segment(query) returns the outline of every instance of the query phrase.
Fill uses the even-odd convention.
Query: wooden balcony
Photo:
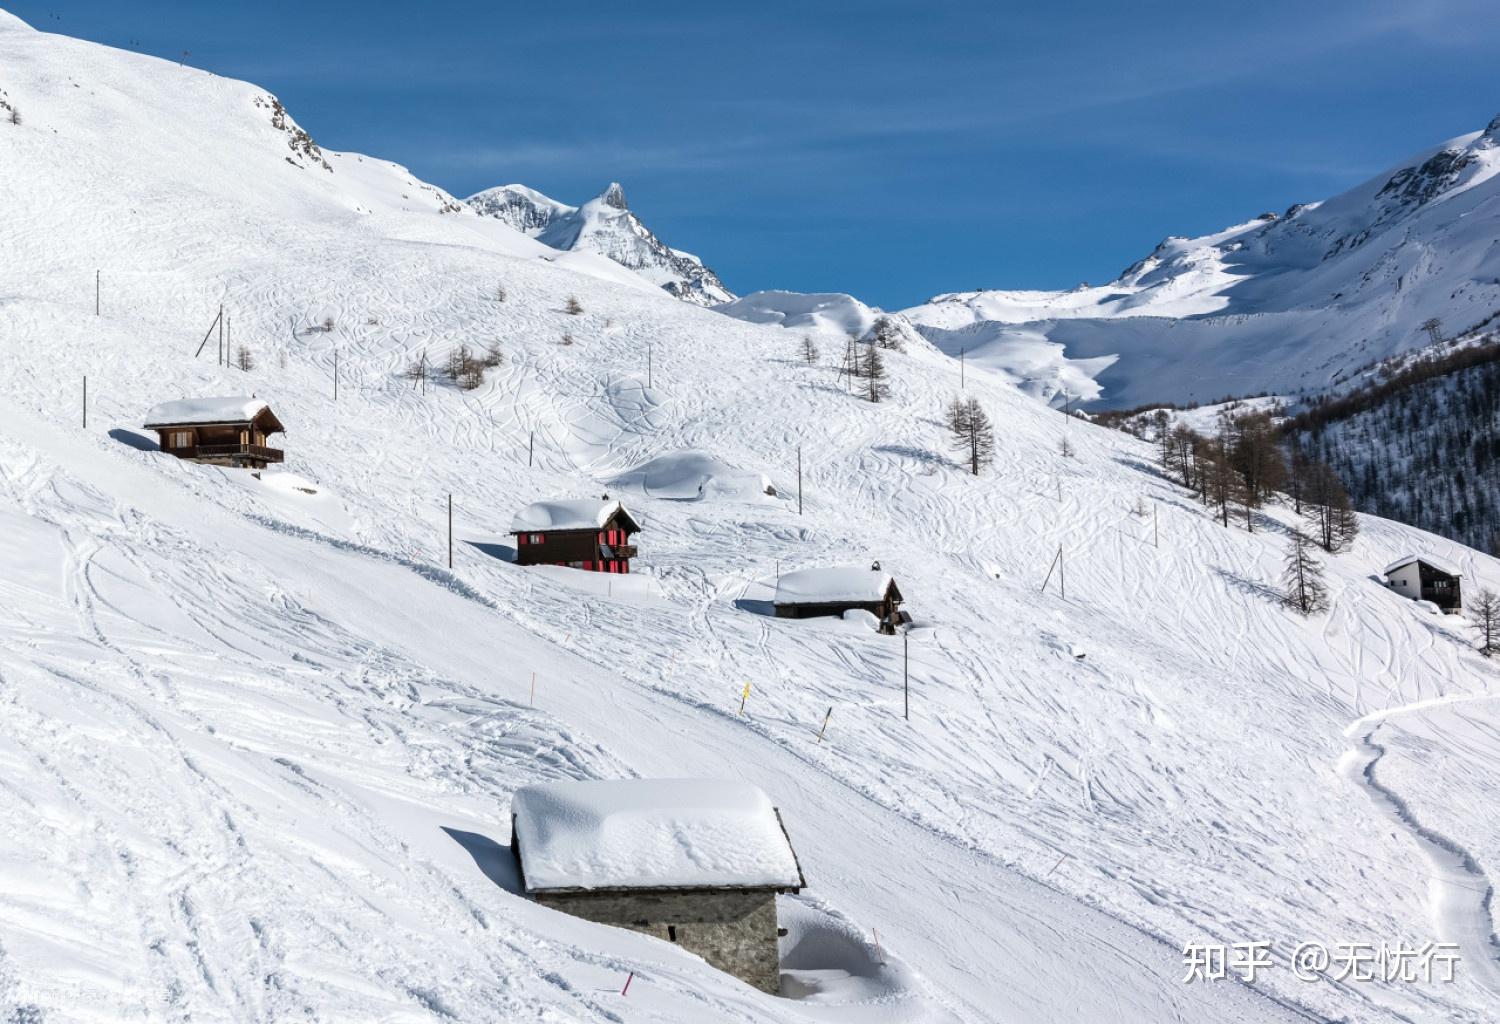
[[[284,462],[284,454],[282,450],[251,444],[228,443],[199,445],[188,448],[174,448],[166,450],[179,458],[236,463],[252,462],[279,463]]]
[[[625,560],[637,557],[637,548],[634,544],[609,545],[609,550],[613,553],[612,558],[618,560]]]

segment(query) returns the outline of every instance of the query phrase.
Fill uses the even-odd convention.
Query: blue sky
[[[1500,108],[1500,18],[1494,0],[1329,0],[1306,2],[916,2],[599,3],[363,2],[69,0],[65,3],[0,1],[36,27],[175,58],[270,88],[323,146],[385,156],[459,195],[517,180],[576,204],[620,179],[633,208],[672,245],[699,253],[735,289],[844,290],[891,309],[916,303],[936,292],[983,287],[1062,287],[1110,279],[1167,234],[1196,234],[1339,191],[1445,138],[1481,128]]]

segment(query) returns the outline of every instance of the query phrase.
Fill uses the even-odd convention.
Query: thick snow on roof
[[[858,567],[830,567],[798,570],[784,574],[778,580],[774,602],[778,604],[817,603],[844,601],[878,601],[883,599],[894,578],[889,573]]]
[[[1428,555],[1406,555],[1386,566],[1382,575],[1390,575],[1402,567],[1414,561],[1420,561],[1441,572],[1453,576],[1461,576],[1463,572],[1455,566],[1435,557]]]
[[[580,530],[602,528],[621,506],[619,500],[577,499],[536,502],[520,510],[512,519],[511,533],[553,530]]]
[[[611,781],[569,781],[523,787],[511,802],[527,890],[709,887],[774,888],[801,887],[802,881],[796,860],[771,801],[763,791],[747,783],[700,779],[615,780]]]
[[[158,404],[149,411],[144,425],[148,428],[158,425],[225,423],[248,422],[269,406],[265,401],[249,397],[212,397],[206,398],[176,400]]]

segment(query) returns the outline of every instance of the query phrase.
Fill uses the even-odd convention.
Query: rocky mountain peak
[[[621,184],[617,182],[611,182],[600,196],[600,201],[607,206],[622,210],[629,209]]]

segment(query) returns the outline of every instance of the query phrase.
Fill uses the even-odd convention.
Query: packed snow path
[[[1420,823],[1409,803],[1376,778],[1376,767],[1387,752],[1376,740],[1377,733],[1388,721],[1434,709],[1449,709],[1477,702],[1498,702],[1500,695],[1472,697],[1435,698],[1370,714],[1351,724],[1346,733],[1353,743],[1341,766],[1346,776],[1363,787],[1394,824],[1408,832],[1430,864],[1429,897],[1434,934],[1439,941],[1454,944],[1461,953],[1464,967],[1500,1006],[1500,944],[1493,921],[1494,885],[1472,855],[1451,839]]]

